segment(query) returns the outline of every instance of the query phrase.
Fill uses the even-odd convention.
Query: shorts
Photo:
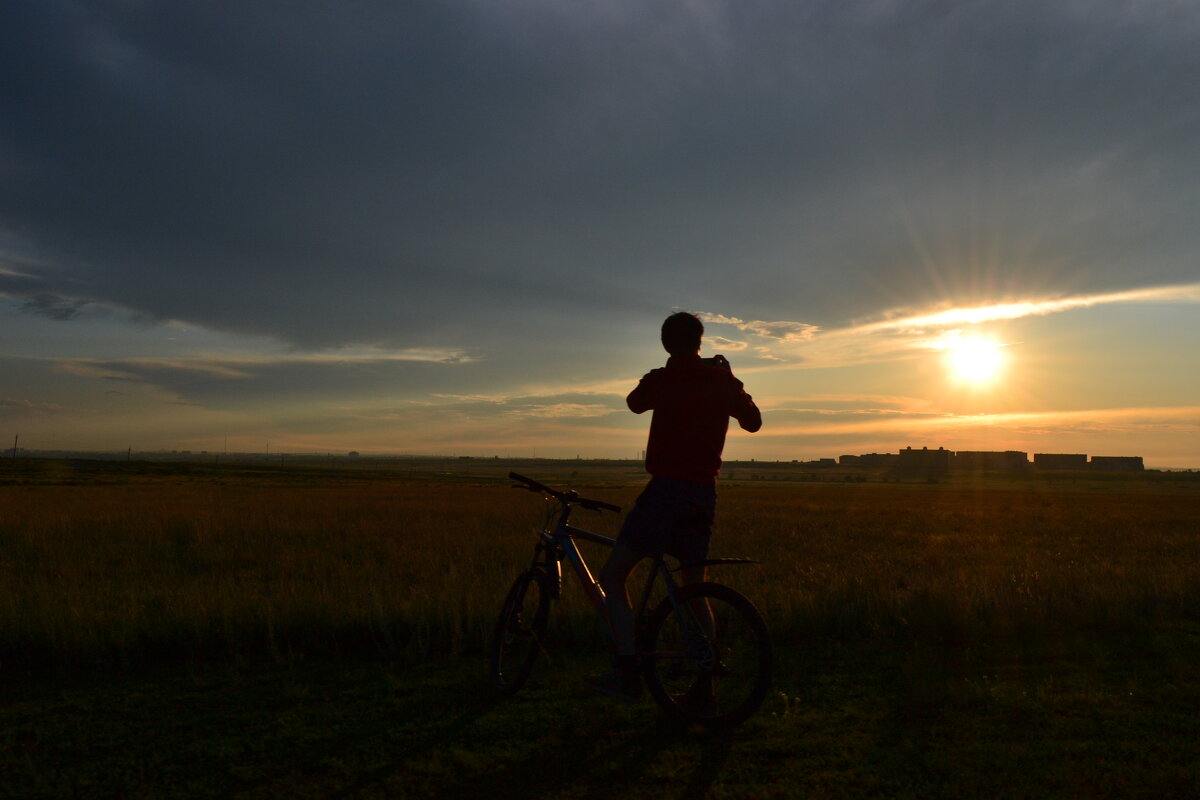
[[[665,553],[675,557],[685,566],[704,560],[707,556],[715,512],[716,495],[715,486],[677,479],[652,478],[625,519],[618,540],[633,550],[648,554]]]

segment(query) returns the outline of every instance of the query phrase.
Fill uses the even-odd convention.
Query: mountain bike
[[[652,553],[649,574],[635,609],[635,649],[649,694],[669,717],[687,724],[695,723],[712,728],[732,727],[746,720],[761,706],[772,680],[773,649],[767,626],[752,602],[730,587],[709,581],[680,586],[672,573],[677,571],[662,553]],[[621,513],[619,506],[579,496],[574,490],[560,491],[513,472],[514,488],[526,489],[547,497],[547,514],[528,567],[517,576],[503,603],[489,650],[490,683],[503,694],[512,695],[527,681],[538,655],[544,650],[551,604],[563,594],[563,561],[569,562],[588,598],[608,628],[604,594],[575,543],[580,539],[612,547],[616,539],[570,525],[572,508]],[[710,558],[697,565],[710,566],[758,563],[746,558]],[[705,690],[705,703],[692,702],[697,686]],[[651,597],[663,596],[652,609]]]

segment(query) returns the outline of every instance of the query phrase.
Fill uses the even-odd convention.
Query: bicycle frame
[[[548,518],[539,538],[531,565],[535,566],[545,553],[545,569],[553,581],[552,596],[556,599],[561,596],[563,578],[561,565],[564,559],[570,564],[589,600],[607,624],[608,616],[604,591],[592,574],[588,565],[575,540],[581,539],[611,547],[617,542],[614,538],[580,528],[569,523],[571,509],[570,505],[562,505],[551,530],[550,519],[553,513]],[[666,594],[673,607],[678,607],[675,597],[678,587],[661,555],[651,556],[652,564],[634,612],[634,620],[643,620],[651,595],[656,577],[661,576]],[[739,563],[741,559],[714,559],[713,563]]]

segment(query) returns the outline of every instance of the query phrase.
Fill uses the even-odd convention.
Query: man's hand
[[[718,354],[704,360],[716,366],[722,367],[728,370],[731,370],[731,366],[725,356]]]

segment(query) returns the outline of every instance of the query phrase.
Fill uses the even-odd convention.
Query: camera
[[[710,365],[722,367],[726,369],[732,369],[727,359],[722,354],[717,354],[711,357],[702,359],[703,362]]]

